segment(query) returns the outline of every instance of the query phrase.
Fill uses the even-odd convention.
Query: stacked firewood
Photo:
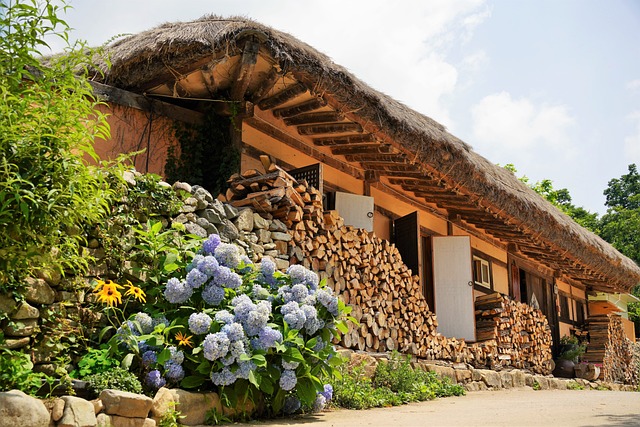
[[[587,321],[589,333],[589,343],[586,351],[582,357],[583,361],[602,364],[601,374],[600,378],[606,381],[637,385],[639,380],[638,375],[638,364],[637,357],[634,353],[633,343],[626,337],[621,317],[616,314],[591,315]]]
[[[480,315],[482,321],[499,322],[498,330],[503,330],[508,323],[501,318],[522,316],[522,320],[511,320],[506,334],[513,332],[519,335],[507,343],[505,332],[497,333],[500,337],[484,337],[482,343],[468,344],[462,339],[448,338],[437,333],[437,322],[435,314],[431,312],[422,293],[420,281],[403,262],[395,245],[365,230],[345,225],[337,211],[323,211],[322,194],[303,180],[298,181],[263,155],[261,158],[265,171],[249,170],[231,177],[226,195],[229,202],[239,208],[246,206],[253,208],[256,212],[283,221],[292,237],[286,248],[278,248],[282,252],[286,252],[291,263],[299,263],[315,271],[348,304],[353,308],[352,315],[360,325],[350,324],[349,333],[343,334],[341,344],[347,348],[377,352],[396,350],[421,357],[470,363],[477,367],[514,365],[514,361],[523,355],[530,358],[528,365],[537,366],[546,360],[541,354],[548,350],[550,343],[539,337],[537,331],[544,327],[537,313],[528,312],[523,308],[513,309],[512,302],[500,299],[498,307]]]
[[[495,348],[497,354],[487,354],[487,358],[494,358],[493,363],[498,365],[529,369],[538,372],[544,373],[548,371],[552,355],[551,351],[552,339],[550,329],[546,318],[540,310],[535,309],[528,305],[514,301],[509,298],[498,293],[477,297],[475,302],[476,326],[477,341],[489,341],[488,352]]]

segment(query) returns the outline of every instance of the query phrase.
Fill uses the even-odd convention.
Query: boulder
[[[79,397],[71,396],[63,396],[62,399],[65,403],[63,414],[56,427],[91,427],[95,426],[97,422],[92,403]]]
[[[178,182],[180,181],[173,183],[173,188],[175,191],[180,190],[190,193],[192,192],[192,188],[190,184],[183,182]]]
[[[227,219],[233,219],[237,216],[239,212],[237,208],[228,204],[223,204],[219,201],[218,200],[214,200],[213,204],[216,205],[216,201],[219,207],[217,209],[219,209],[223,212]],[[214,210],[216,208],[214,205]]]
[[[163,387],[159,389],[154,398],[151,411],[151,416],[158,422],[171,407],[171,405],[175,405],[175,409],[180,412],[181,416],[180,423],[186,426],[195,426],[205,424],[206,415],[213,407],[222,414],[222,406],[218,394],[214,393],[200,393],[190,392],[179,389],[168,389]]]
[[[32,319],[37,319],[40,315],[39,310],[36,308],[30,305],[26,302],[22,302],[15,313],[10,318],[15,320]]]
[[[292,236],[288,233],[284,232],[272,231],[271,236],[272,240],[276,240],[288,242],[292,240]]]
[[[513,387],[524,387],[526,384],[526,375],[523,371],[517,370],[515,370],[511,372],[513,381]]]
[[[185,222],[185,229],[186,229],[188,233],[196,235],[200,237],[205,238],[208,236],[206,229],[195,223],[191,222],[187,222],[186,224]]]
[[[65,405],[65,401],[60,398],[56,398],[51,401],[51,417],[53,421],[58,422],[63,417],[64,413]]]
[[[7,324],[4,329],[5,335],[11,337],[27,337],[33,335],[36,331],[37,333],[38,323],[37,319],[23,319],[25,320],[12,321]]]
[[[479,370],[483,382],[489,387],[498,389],[502,387],[502,382],[500,374],[498,372],[489,370]]]
[[[56,293],[44,279],[28,278],[26,280],[26,287],[25,298],[28,303],[48,305],[54,303],[56,294]]]
[[[15,427],[19,426],[40,427],[49,427],[50,423],[50,415],[43,402],[18,390],[12,390],[8,392],[0,392],[0,427]]]
[[[254,224],[254,215],[252,209],[242,209],[239,214],[234,221],[235,225],[239,231],[244,231],[249,232],[253,230]]]
[[[503,371],[504,372],[500,372],[500,377],[503,389],[504,388],[511,388],[514,386],[513,383],[513,378],[511,372],[507,372]]]
[[[450,367],[433,364],[427,364],[426,369],[427,371],[436,373],[441,379],[446,377],[450,379],[453,383],[457,383],[456,373],[454,369]]]
[[[223,211],[222,213],[221,213],[216,210],[212,209],[206,209],[200,213],[201,217],[207,220],[209,223],[214,224],[221,224],[224,218],[225,220],[226,218]]]
[[[146,418],[148,415],[154,401],[149,397],[129,392],[108,389],[102,391],[99,397],[103,404],[105,413],[109,415],[116,415],[133,418]]]
[[[270,225],[270,221],[266,219],[265,219],[260,215],[258,213],[254,213],[253,215],[254,219],[253,225],[255,230],[256,229],[268,230]]]
[[[102,413],[96,417],[97,422],[96,426],[99,427],[156,427],[157,424],[156,421],[150,418],[131,418],[114,415],[109,415]]]

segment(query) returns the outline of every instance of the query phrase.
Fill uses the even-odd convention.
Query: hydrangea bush
[[[233,402],[248,398],[261,403],[269,413],[293,413],[303,408],[320,410],[331,400],[333,389],[323,381],[333,377],[340,359],[331,343],[334,337],[347,331],[346,321],[356,321],[348,316],[350,310],[314,272],[299,265],[291,265],[285,273],[279,272],[271,258],[264,258],[257,265],[241,255],[235,245],[222,243],[218,235],[211,235],[188,266],[183,279],[170,278],[163,291],[166,303],[163,315],[153,317],[143,312],[136,314],[123,324],[110,342],[130,354],[125,357],[144,377],[144,383],[151,392],[165,385],[191,389],[216,389]]]

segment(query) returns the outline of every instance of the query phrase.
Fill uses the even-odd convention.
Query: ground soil
[[[391,426],[395,427],[414,426],[565,426],[585,427],[596,426],[610,426],[623,427],[640,426],[640,393],[635,392],[554,390],[536,391],[529,389],[513,389],[500,391],[473,392],[461,397],[453,397],[389,408],[380,408],[360,411],[350,410],[335,410],[302,417],[247,424],[273,427],[299,425],[319,427]]]

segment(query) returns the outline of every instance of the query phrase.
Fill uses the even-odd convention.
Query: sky
[[[640,2],[633,0],[462,0],[349,1],[323,0],[110,0],[71,0],[72,9],[63,17],[73,29],[71,38],[85,40],[91,45],[100,45],[118,35],[136,33],[163,23],[196,19],[206,14],[248,17],[293,35],[329,56],[371,86],[445,125],[449,132],[471,145],[474,150],[494,163],[515,165],[519,176],[526,175],[532,181],[551,179],[555,188],[568,188],[575,204],[602,214],[606,212],[603,193],[609,180],[627,173],[629,163],[640,164]],[[63,46],[53,39],[50,43],[55,52]]]

